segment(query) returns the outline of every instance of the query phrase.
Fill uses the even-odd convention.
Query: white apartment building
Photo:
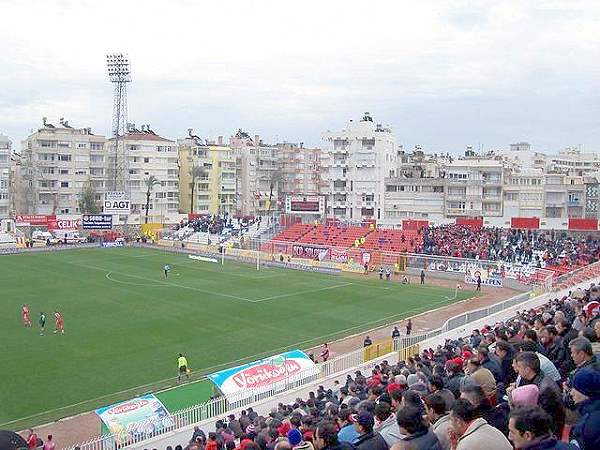
[[[79,198],[87,182],[93,183],[99,200],[104,188],[104,161],[106,138],[101,135],[94,135],[90,128],[73,128],[65,121],[61,120],[59,125],[50,124],[44,118],[44,126],[22,141],[19,172],[22,180],[14,185],[20,186],[15,195],[19,197],[17,214],[79,214]]]
[[[11,210],[11,191],[10,187],[11,179],[10,173],[11,155],[11,142],[8,137],[0,134],[0,220],[9,217]]]
[[[509,217],[543,217],[545,213],[544,209],[544,174],[542,169],[528,168],[520,168],[508,172],[506,176],[503,188],[504,192],[504,214]]]
[[[560,151],[558,155],[554,155],[549,157],[548,169],[555,172],[568,173],[575,175],[582,175],[600,171],[600,155],[597,153],[585,153],[576,147],[569,147]]]
[[[327,132],[323,135],[326,145],[323,151],[324,158],[322,163],[324,186],[322,193],[326,196],[326,212],[327,216],[345,220],[358,221],[365,219],[382,219],[384,215],[385,189],[385,177],[396,177],[398,150],[396,140],[390,129],[374,123],[368,111],[358,122],[350,121],[344,129],[334,132]]]
[[[160,182],[151,191],[148,215],[148,222],[176,222],[179,211],[179,171],[177,142],[158,136],[149,126],[138,131],[133,125],[126,134],[119,141],[119,146],[125,145],[128,157],[129,189],[131,204],[131,213],[135,222],[138,215],[140,223],[144,223],[147,186],[146,182],[152,175]],[[114,148],[113,138],[106,143],[110,148]]]
[[[503,191],[505,168],[502,160],[490,159],[483,159],[476,157],[456,160],[445,166],[445,176],[447,184],[445,217],[456,217],[503,216]]]

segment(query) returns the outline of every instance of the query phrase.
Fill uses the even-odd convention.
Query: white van
[[[78,231],[72,230],[55,230],[53,233],[55,238],[62,243],[66,242],[69,243],[81,243],[86,242],[86,238],[81,236]]]

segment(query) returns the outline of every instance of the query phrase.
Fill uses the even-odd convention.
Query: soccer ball
[[[459,284],[457,284],[456,288],[457,290],[461,290],[462,288],[463,287]]]

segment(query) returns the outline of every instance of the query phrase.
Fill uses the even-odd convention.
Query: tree
[[[206,168],[202,166],[193,165],[190,169],[190,173],[192,180],[191,196],[190,205],[190,213],[193,214],[194,212],[194,197],[195,193],[196,181],[199,178],[203,178],[208,172]]]
[[[145,183],[147,188],[146,194],[145,215],[145,224],[149,223],[148,222],[148,216],[150,201],[151,194],[154,187],[161,184],[161,182],[153,175],[152,175],[145,179]]]
[[[96,214],[100,213],[100,208],[96,200],[96,191],[91,181],[88,181],[84,186],[80,194],[78,202],[79,209],[82,214]]]
[[[281,168],[277,168],[271,172],[269,177],[270,187],[269,201],[268,210],[268,217],[270,214],[272,203],[273,192],[274,188],[277,188],[277,192],[279,192],[279,185],[283,180],[283,173]]]

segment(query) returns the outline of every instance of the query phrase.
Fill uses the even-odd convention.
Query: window
[[[135,151],[138,150],[138,146],[136,145],[130,145],[129,148],[129,150]]]
[[[77,148],[83,149],[87,148],[87,143],[78,143],[77,146]]]
[[[66,148],[70,148],[72,143],[64,141],[60,141],[57,143],[57,147]]]
[[[38,159],[41,161],[54,161],[54,154],[48,153],[41,153],[38,155]]]
[[[61,161],[71,161],[72,159],[70,154],[61,154],[59,155],[58,156],[58,160]]]
[[[102,150],[103,148],[103,143],[91,143],[90,145],[90,149],[93,150]]]
[[[69,172],[68,169],[60,169],[59,172],[60,175],[68,175]]]
[[[69,182],[64,181],[62,182],[61,183],[61,188],[68,188],[69,186]]]
[[[155,198],[157,199],[161,199],[165,198],[165,193],[163,192],[156,192],[155,194]]]
[[[100,163],[104,161],[104,156],[102,155],[90,155],[90,162],[96,163]]]
[[[75,172],[75,175],[87,175],[87,171],[83,170],[79,170]]]
[[[62,214],[68,214],[70,213],[70,209],[68,208],[63,208],[65,209],[61,209],[60,212]]]
[[[144,157],[143,162],[145,163],[149,163],[150,161],[149,157]]]

